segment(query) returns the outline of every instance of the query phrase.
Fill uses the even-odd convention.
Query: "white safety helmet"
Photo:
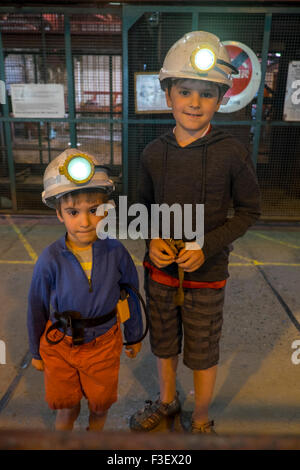
[[[45,171],[43,180],[44,186],[44,190],[42,193],[42,199],[45,204],[51,208],[55,208],[55,200],[65,194],[77,190],[87,188],[99,188],[104,190],[107,194],[111,194],[114,190],[114,186],[113,181],[108,178],[107,169],[99,164],[98,160],[92,155],[73,148],[66,150],[55,158],[47,167]]]
[[[160,83],[167,78],[197,79],[205,80],[232,87],[232,82],[231,73],[238,74],[238,70],[231,64],[229,56],[225,46],[221,42],[217,36],[208,32],[202,31],[194,31],[186,34],[180,39],[169,49],[160,72],[159,77]]]

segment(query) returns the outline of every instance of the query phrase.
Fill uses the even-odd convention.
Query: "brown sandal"
[[[177,392],[174,400],[170,403],[164,403],[158,398],[154,403],[150,400],[147,400],[145,407],[135,413],[131,416],[129,426],[132,431],[150,431],[154,429],[157,429],[161,422],[168,418],[173,418],[180,413],[181,407]]]
[[[212,434],[216,435],[217,434],[215,430],[214,429],[214,422],[213,420],[203,424],[198,424],[193,421],[192,420],[190,431],[193,434],[203,434],[207,433],[208,434]]]

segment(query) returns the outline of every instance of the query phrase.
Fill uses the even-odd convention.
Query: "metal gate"
[[[160,6],[139,4],[102,9],[96,8],[83,9],[59,8],[0,8],[1,21],[0,56],[0,79],[6,82],[8,101],[2,107],[1,121],[0,210],[4,211],[33,213],[44,209],[40,200],[43,171],[48,162],[69,145],[93,152],[109,167],[118,187],[118,192],[128,195],[131,202],[136,201],[136,193],[139,159],[142,150],[148,142],[174,125],[171,114],[137,113],[135,104],[135,75],[140,72],[158,72],[168,48],[187,31],[201,29],[213,32],[223,40],[241,41],[252,49],[261,62],[262,78],[258,93],[249,104],[239,111],[227,114],[219,113],[215,116],[214,123],[229,131],[248,146],[255,164],[262,193],[263,218],[300,220],[300,162],[299,121],[285,121],[283,113],[289,63],[300,60],[300,7],[193,6]],[[20,119],[12,117],[9,99],[9,85],[18,81],[24,83],[60,83],[64,85],[66,114],[64,119]]]
[[[67,147],[76,147],[96,155],[102,164],[108,167],[112,175],[118,184],[122,166],[122,48],[121,17],[120,11],[98,10],[87,14],[80,10],[62,13],[38,11],[30,13],[23,12],[2,14],[0,52],[1,79],[5,81],[7,96],[6,103],[2,106],[1,139],[1,160],[0,173],[2,210],[10,209],[14,212],[27,212],[32,213],[47,210],[41,201],[42,175],[48,163]],[[11,84],[62,84],[64,91],[65,116],[59,119],[17,118],[12,116]]]

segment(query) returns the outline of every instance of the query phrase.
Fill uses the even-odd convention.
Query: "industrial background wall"
[[[1,105],[0,128],[0,212],[39,213],[48,209],[41,203],[42,174],[49,161],[70,145],[96,154],[102,163],[108,166],[117,186],[118,193],[127,194],[131,202],[135,202],[140,154],[145,145],[154,138],[172,127],[174,123],[171,113],[136,113],[135,78],[138,72],[158,72],[169,47],[186,32],[201,29],[215,33],[222,41],[233,40],[244,43],[254,51],[261,63],[262,77],[260,88],[252,101],[238,112],[216,114],[214,122],[236,136],[249,148],[256,166],[262,194],[263,218],[300,219],[300,121],[287,121],[283,113],[289,63],[300,60],[300,7],[245,7],[154,5],[128,5],[106,8],[90,8],[34,7],[28,8],[0,7],[0,80],[5,83],[6,101]],[[62,84],[64,88],[65,114],[62,118],[18,118],[13,115],[11,95],[11,84]]]

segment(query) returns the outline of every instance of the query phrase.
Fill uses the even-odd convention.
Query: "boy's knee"
[[[99,418],[106,416],[108,412],[108,409],[102,410],[104,409],[99,409],[91,407],[90,403],[89,406],[90,415]]]
[[[58,414],[62,417],[72,417],[77,415],[80,411],[80,402],[75,405],[69,408],[65,408],[59,409],[57,410],[57,414]]]
[[[107,415],[108,411],[107,410],[105,411],[94,411],[90,410],[90,416],[98,418],[103,418]]]

